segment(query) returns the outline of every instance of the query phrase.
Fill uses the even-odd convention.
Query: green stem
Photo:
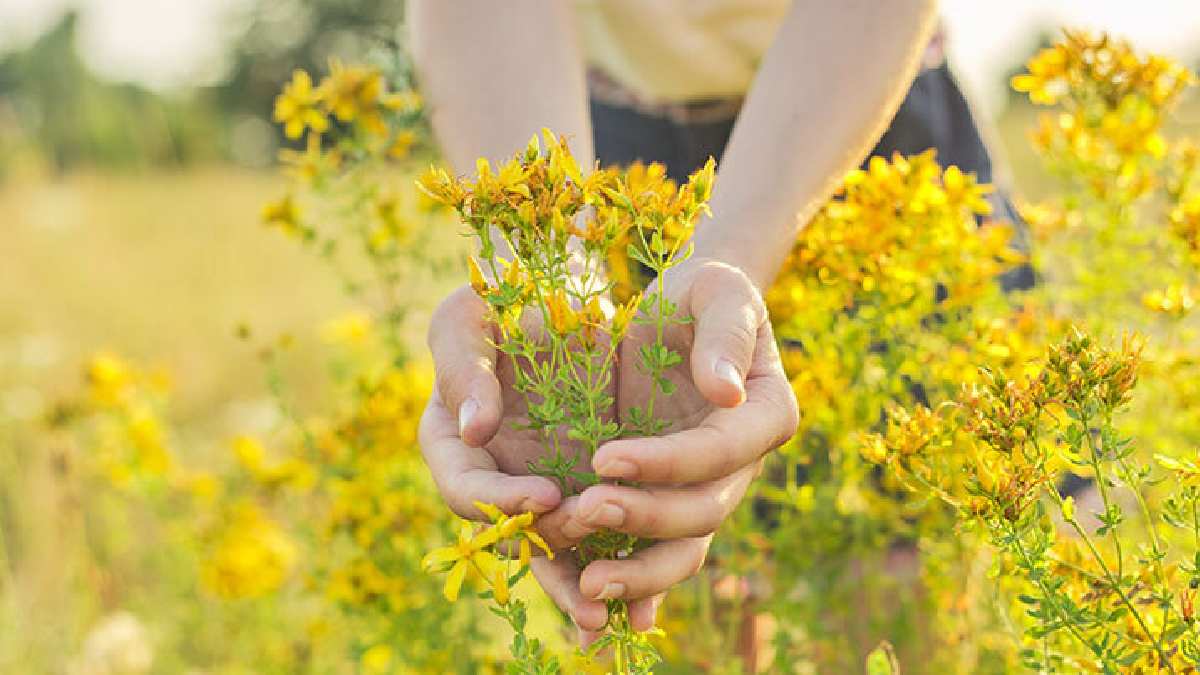
[[[1053,593],[1040,575],[1035,583],[1042,592],[1043,597],[1053,610],[1062,620],[1064,625],[1073,636],[1083,644],[1086,648],[1095,653],[1093,646],[1087,639],[1080,630],[1071,620],[1069,616],[1053,599]],[[1033,572],[1035,568],[1033,561],[1025,547],[1014,524],[1007,520],[1002,520],[1008,527],[1008,532],[1028,571]],[[1097,655],[1103,660],[1103,656]]]

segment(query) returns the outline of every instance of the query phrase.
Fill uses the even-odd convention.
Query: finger
[[[553,510],[540,516],[535,523],[536,529],[552,550],[563,550],[572,548],[578,544],[587,536],[602,528],[585,521],[579,515],[580,496],[572,496],[565,499]]]
[[[589,564],[580,575],[579,589],[583,597],[598,600],[618,599],[633,600],[647,598],[663,592],[676,584],[693,576],[703,565],[712,536],[696,538],[671,540],[653,545],[624,559],[595,561]]]
[[[448,409],[453,412],[459,436],[470,446],[478,447],[489,441],[499,428],[502,411],[500,385],[495,374],[495,349],[489,341],[494,332],[487,320],[487,306],[470,288],[465,286],[456,290],[441,303],[431,319],[427,340],[433,357],[436,376],[436,387]]]
[[[767,323],[767,312],[760,294],[746,275],[738,269],[724,264],[712,262],[703,264],[696,273],[689,290],[689,312],[695,319],[695,332],[690,361],[693,380],[698,390],[715,406],[734,407],[746,399],[745,380],[750,371],[756,346],[763,337],[761,328]]]
[[[569,511],[574,516],[558,527],[560,531],[585,532],[608,529],[652,539],[674,539],[704,536],[713,533],[740,502],[755,475],[758,464],[752,463],[717,481],[678,486],[647,486],[639,487],[602,484],[589,487],[575,499]]]
[[[747,400],[736,408],[715,408],[697,427],[658,437],[623,439],[609,442],[599,448],[592,460],[596,471],[603,478],[657,482],[687,483],[714,480],[731,474],[786,442],[795,432],[799,418],[795,397],[779,363],[778,354],[768,323],[763,329],[766,339],[759,341],[746,385]]]
[[[585,650],[603,635],[604,631],[602,630],[593,631],[580,628],[578,631],[578,637],[580,645],[580,648]]]
[[[607,622],[607,609],[605,603],[584,597],[579,591],[579,570],[573,556],[563,555],[551,560],[547,558],[536,558],[531,561],[531,570],[542,588],[560,609],[569,615],[581,631],[581,641],[590,637],[589,645],[596,638]]]
[[[633,601],[629,603],[628,610],[630,621],[633,628],[638,631],[647,631],[653,628],[656,622],[657,611],[665,597],[666,593],[660,593],[651,597]]]
[[[515,476],[500,472],[494,459],[485,449],[468,446],[458,436],[454,419],[441,400],[439,392],[434,391],[422,417],[418,433],[418,438],[422,453],[442,496],[453,511],[464,518],[483,519],[484,515],[474,505],[475,501],[492,504],[508,514],[525,512],[544,513],[558,506],[561,500],[559,488],[551,479],[537,476]]]

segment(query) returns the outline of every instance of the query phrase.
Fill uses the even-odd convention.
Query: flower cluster
[[[201,571],[201,580],[214,593],[227,598],[254,598],[276,591],[288,578],[296,562],[297,547],[276,522],[271,519],[253,502],[244,501],[231,506],[226,522],[217,537],[212,553],[205,561]]]
[[[286,136],[291,139],[300,139],[307,131],[311,142],[319,142],[321,136],[331,129],[331,120],[348,125],[359,125],[363,131],[382,137],[390,137],[392,129],[386,120],[390,114],[413,112],[421,107],[421,98],[413,91],[389,92],[382,72],[377,68],[359,65],[346,66],[336,59],[330,62],[330,73],[318,84],[314,86],[311,74],[298,69],[276,99],[273,114],[275,121],[283,125]],[[405,141],[396,136],[391,143],[411,143],[411,135]]]
[[[785,322],[817,301],[817,311],[839,311],[867,306],[893,307],[908,303],[943,284],[949,306],[974,304],[999,274],[1021,259],[1010,247],[1011,229],[997,222],[981,229],[974,218],[992,213],[986,197],[991,188],[977,184],[974,177],[953,166],[941,169],[932,150],[913,157],[894,156],[891,161],[873,156],[866,170],[853,170],[845,179],[841,191],[803,230],[783,275],[770,293],[772,313],[777,322]]]
[[[157,481],[173,479],[177,473],[161,413],[168,390],[168,384],[163,373],[143,372],[112,353],[100,353],[92,357],[84,375],[88,385],[88,395],[78,411],[86,418],[88,431],[94,451],[90,457],[115,486],[125,486],[134,481]]]
[[[886,433],[865,438],[864,454],[893,468],[911,489],[938,497],[955,506],[969,522],[979,525],[1003,556],[1002,567],[1022,579],[1018,603],[1027,609],[1023,621],[1030,646],[1021,656],[1027,667],[1053,670],[1067,667],[1108,672],[1191,672],[1196,666],[1198,634],[1193,624],[1189,583],[1176,570],[1193,562],[1187,545],[1172,559],[1168,539],[1159,531],[1158,518],[1140,487],[1154,469],[1137,458],[1132,441],[1114,427],[1114,416],[1128,406],[1138,378],[1142,341],[1126,337],[1118,349],[1109,349],[1077,330],[1049,349],[1028,375],[1017,380],[986,372],[984,385],[967,386],[954,404],[939,414],[924,408],[898,414]],[[1195,464],[1160,455],[1158,463],[1172,473],[1173,488],[1162,513],[1191,540],[1200,530],[1188,510],[1194,502]],[[1087,519],[1078,513],[1074,497],[1061,495],[1058,486],[1067,472],[1081,473],[1095,481],[1100,509]],[[1132,500],[1145,537],[1133,550],[1133,524],[1124,509]],[[1130,490],[1132,499],[1119,499],[1114,490]]]
[[[1015,234],[1009,224],[989,221],[991,188],[956,167],[940,167],[933,150],[915,156],[873,157],[864,169],[851,171],[840,190],[802,231],[767,300],[786,370],[803,411],[798,435],[777,454],[770,485],[761,488],[764,500],[779,514],[769,533],[774,556],[792,561],[782,578],[811,581],[824,590],[800,603],[801,618],[789,607],[787,621],[802,622],[817,634],[797,637],[801,645],[790,658],[814,658],[812,650],[838,652],[849,647],[837,622],[853,623],[858,610],[854,596],[866,589],[883,597],[894,594],[880,547],[908,546],[917,532],[928,537],[952,527],[952,513],[924,496],[912,499],[898,485],[914,476],[875,475],[870,462],[881,450],[862,447],[859,435],[885,421],[893,433],[905,433],[912,443],[935,418],[897,412],[916,403],[938,404],[953,398],[962,382],[977,380],[981,362],[1008,371],[1037,349],[1044,325],[1030,307],[1020,307],[1002,291],[1002,276],[1025,259],[1014,247]],[[966,563],[970,548],[962,541],[941,550],[947,570],[938,580],[938,592],[950,597],[965,592],[966,573],[948,571]],[[782,553],[798,540],[806,542],[803,556]],[[873,574],[846,571],[867,563],[880,566]],[[932,468],[913,465],[910,471],[928,481]],[[845,661],[818,659],[833,669],[850,667]],[[846,531],[860,533],[848,542]]]
[[[1027,92],[1035,104],[1063,106],[1062,113],[1043,116],[1034,138],[1035,144],[1058,162],[1062,162],[1070,175],[1086,184],[1093,193],[1102,196],[1112,192],[1135,198],[1153,186],[1153,163],[1162,159],[1168,149],[1161,132],[1166,113],[1195,78],[1184,66],[1157,55],[1141,56],[1127,43],[1107,36],[1067,31],[1063,41],[1037,54],[1027,65],[1028,72],[1014,77],[1011,85],[1018,91]]]

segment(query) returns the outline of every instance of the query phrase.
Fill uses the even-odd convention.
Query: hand
[[[656,400],[655,417],[671,421],[674,432],[659,437],[615,440],[599,447],[592,464],[601,478],[638,482],[640,486],[602,484],[591,487],[542,518],[541,530],[555,533],[557,547],[568,546],[597,529],[607,528],[661,541],[623,560],[594,561],[580,573],[572,560],[536,561],[533,570],[545,590],[580,626],[584,642],[590,641],[606,622],[604,599],[628,599],[633,627],[643,631],[653,626],[654,612],[666,589],[694,575],[703,564],[713,533],[741,501],[764,456],[795,434],[799,409],[781,364],[763,301],[749,278],[737,269],[720,263],[693,259],[672,270],[665,279],[665,293],[693,323],[672,326],[665,335],[667,345],[685,357],[684,365],[667,374],[678,389],[670,396]],[[638,346],[653,339],[653,327],[639,326],[624,341],[618,376],[618,411],[645,404],[651,384],[636,366]]]
[[[513,364],[507,356],[499,355],[489,341],[495,338],[494,329],[487,319],[487,305],[466,285],[449,295],[433,313],[427,339],[433,356],[436,375],[435,389],[421,419],[418,437],[422,452],[441,494],[452,510],[464,519],[485,519],[474,505],[475,501],[492,504],[509,514],[531,511],[539,515],[558,507],[563,498],[557,485],[549,478],[528,475],[527,462],[541,456],[545,449],[537,432],[516,430],[513,423],[525,419],[525,396],[513,389]]]

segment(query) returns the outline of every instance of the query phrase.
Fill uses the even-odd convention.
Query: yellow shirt
[[[578,27],[588,63],[643,99],[654,102],[682,102],[744,95],[748,91],[759,65],[790,5],[790,0],[576,0]]]

